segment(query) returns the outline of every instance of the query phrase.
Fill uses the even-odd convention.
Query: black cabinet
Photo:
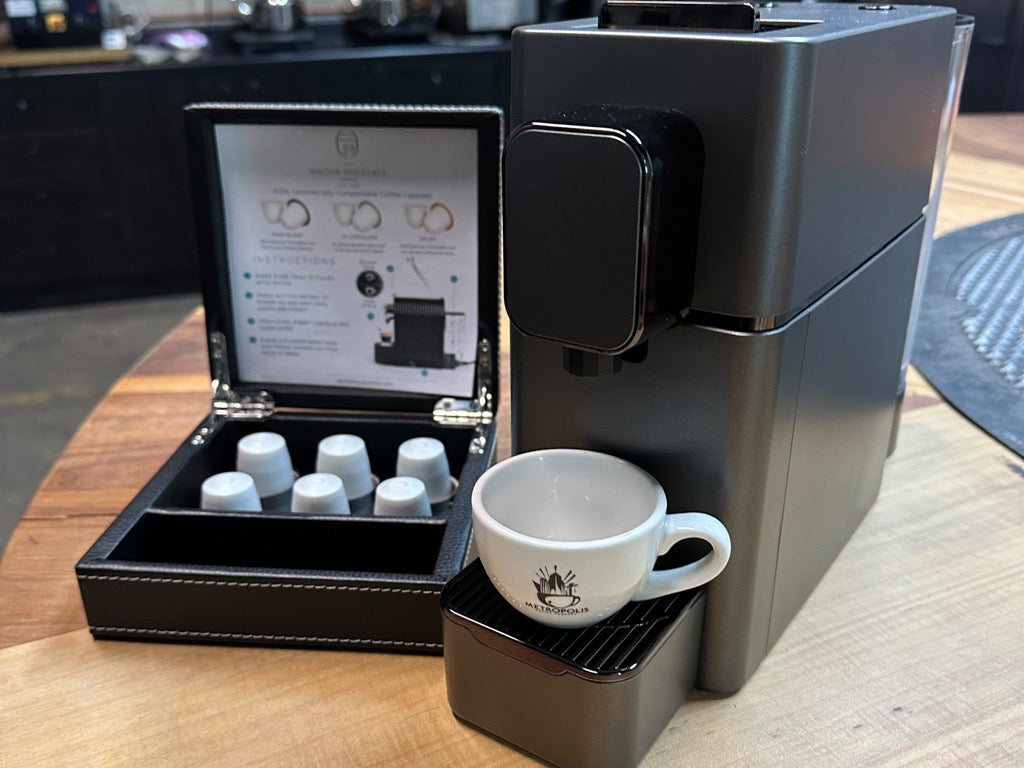
[[[225,53],[187,64],[147,67],[129,65],[0,73],[0,310],[199,289],[182,112],[184,105],[200,101],[465,104],[508,106],[509,60],[507,43],[491,45],[359,47],[243,56]]]
[[[34,297],[42,284],[69,284],[83,278],[96,279],[120,260],[120,244],[101,236],[117,219],[116,198],[109,169],[113,160],[103,134],[103,116],[96,86],[90,82],[66,91],[58,80],[20,78],[0,81],[0,288],[3,308],[35,304]]]
[[[960,106],[960,112],[1024,111],[1024,0],[958,0],[954,2],[933,2],[929,0],[904,0],[916,4],[954,6],[958,12],[972,16],[975,22],[964,81]]]
[[[965,77],[960,111],[992,111],[1024,109],[1024,0],[961,0],[956,5],[957,11],[974,16],[975,24]]]

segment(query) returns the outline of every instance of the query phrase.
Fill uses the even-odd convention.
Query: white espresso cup
[[[472,491],[472,505],[475,541],[487,575],[506,600],[521,613],[542,624],[567,628],[589,626],[615,613],[631,601],[646,600],[697,587],[716,577],[728,562],[732,542],[723,524],[712,516],[696,512],[667,514],[666,493],[654,477],[631,463],[603,453],[573,449],[549,449],[520,454],[493,466],[482,475]],[[696,562],[670,569],[654,571],[655,560],[680,540],[698,538],[710,543],[712,551]]]

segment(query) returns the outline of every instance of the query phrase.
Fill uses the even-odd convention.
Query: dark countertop
[[[156,26],[148,28],[141,43],[135,46],[139,53],[160,47],[147,42],[163,31],[195,29],[207,36],[209,45],[190,58],[183,54],[176,58],[169,48],[167,59],[154,63],[144,63],[139,55],[120,61],[75,62],[40,66],[0,67],[0,78],[32,77],[84,73],[116,72],[176,69],[207,66],[228,67],[289,62],[308,62],[436,55],[442,53],[477,51],[484,52],[500,52],[509,50],[509,36],[497,34],[457,36],[438,32],[427,38],[381,38],[373,40],[348,27],[344,21],[331,16],[311,19],[304,29],[312,34],[309,40],[289,42],[286,38],[276,49],[271,33],[252,32],[240,26],[227,23],[189,27],[181,25]]]

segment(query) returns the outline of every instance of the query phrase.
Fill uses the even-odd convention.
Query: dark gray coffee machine
[[[644,3],[607,2],[600,18],[523,28],[513,33],[512,129],[505,154],[505,297],[511,328],[513,451],[569,446],[605,451],[635,462],[656,476],[666,488],[670,511],[701,510],[721,518],[734,538],[733,560],[708,589],[698,686],[728,692],[743,685],[817,584],[877,496],[893,423],[898,382],[953,37],[955,11],[939,7],[835,4]]]

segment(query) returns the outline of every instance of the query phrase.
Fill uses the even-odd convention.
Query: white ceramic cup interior
[[[287,492],[292,487],[295,475],[287,445],[283,435],[271,432],[258,432],[247,435],[239,440],[237,447],[236,469],[251,475],[260,498],[266,498]]]
[[[416,437],[405,441],[399,446],[396,463],[396,475],[416,477],[424,483],[431,503],[437,503],[450,499],[456,486],[450,472],[447,456],[443,443],[435,438],[429,437]]]
[[[350,514],[351,510],[342,480],[337,475],[319,472],[301,476],[294,484],[292,491],[291,510],[297,513],[326,514]]]
[[[425,486],[421,480],[411,477],[396,476],[383,481],[377,486],[374,501],[374,515],[385,516],[431,516],[430,503]]]
[[[700,586],[717,576],[726,565],[731,551],[730,535],[718,519],[702,513],[668,514],[665,492],[653,476],[633,464],[607,454],[573,449],[552,449],[520,454],[489,468],[476,483],[472,495],[474,538],[487,575],[507,601],[523,614],[545,625],[564,627],[588,626],[612,615],[632,600],[645,600]],[[655,560],[680,540],[697,537],[711,544],[713,551],[696,562],[667,570],[653,571]]]
[[[365,442],[358,435],[344,434],[337,434],[325,438],[319,442],[315,468],[317,472],[335,474],[342,479],[349,500],[365,497],[374,490],[376,482],[372,473]]]
[[[231,471],[216,474],[207,478],[201,485],[201,495],[200,508],[208,510],[262,511],[262,505],[252,477],[244,472]]]

